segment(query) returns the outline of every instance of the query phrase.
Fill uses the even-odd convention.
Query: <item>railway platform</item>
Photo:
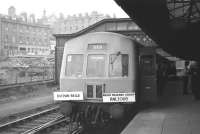
[[[2,104],[0,104],[0,118],[6,117],[14,114],[23,112],[36,108],[48,105],[48,104],[52,104],[54,102],[53,98],[53,94],[49,94],[47,95],[42,95],[40,96],[27,98],[21,99],[14,101]]]
[[[180,81],[178,84],[176,80],[176,82],[168,82],[166,87],[164,91],[165,91],[165,94],[161,97],[159,99],[158,103],[153,106],[138,113],[129,123],[121,133],[122,134],[199,134],[200,130],[200,101],[196,101],[191,94],[189,95],[182,95],[181,87]]]

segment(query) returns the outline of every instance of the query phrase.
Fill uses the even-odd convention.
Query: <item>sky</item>
[[[119,18],[126,18],[129,16],[113,1],[115,0],[0,0],[0,13],[3,14],[8,14],[8,9],[10,6],[14,6],[16,9],[16,14],[18,15],[22,12],[27,12],[28,14],[29,15],[33,13],[36,15],[36,18],[40,18],[42,15],[45,8],[47,16],[53,14],[59,16],[59,13],[63,13],[65,17],[68,15],[72,15],[76,14],[83,13],[83,14],[87,12],[90,13],[93,11],[96,11],[103,14],[108,14],[111,16],[113,16],[113,14],[116,14],[116,17]]]

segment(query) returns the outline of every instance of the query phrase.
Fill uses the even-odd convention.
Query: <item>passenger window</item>
[[[81,77],[83,74],[83,55],[81,54],[71,54],[67,56],[67,61],[65,62],[67,62],[66,66],[66,70],[65,72],[66,76],[75,77]]]
[[[109,73],[110,71],[110,76],[113,77],[128,77],[128,72],[129,58],[128,54],[122,54],[116,55],[118,54],[114,54],[110,55],[110,62],[109,66],[110,70]]]

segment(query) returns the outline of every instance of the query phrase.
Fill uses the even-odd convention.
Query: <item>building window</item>
[[[22,36],[19,36],[19,43],[22,43]]]
[[[9,38],[7,34],[5,37],[5,42],[8,43]]]
[[[20,51],[26,51],[26,48],[22,47],[20,47]]]
[[[27,37],[27,41],[29,44],[30,39],[31,38]]]
[[[12,38],[12,42],[15,43],[16,41],[16,39],[14,35]]]
[[[5,31],[8,31],[8,27],[6,25],[5,27]]]

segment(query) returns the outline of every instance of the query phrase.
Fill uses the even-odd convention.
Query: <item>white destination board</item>
[[[83,92],[79,91],[75,92],[54,92],[54,100],[83,100]]]
[[[135,102],[135,93],[104,93],[103,96],[103,102]]]

